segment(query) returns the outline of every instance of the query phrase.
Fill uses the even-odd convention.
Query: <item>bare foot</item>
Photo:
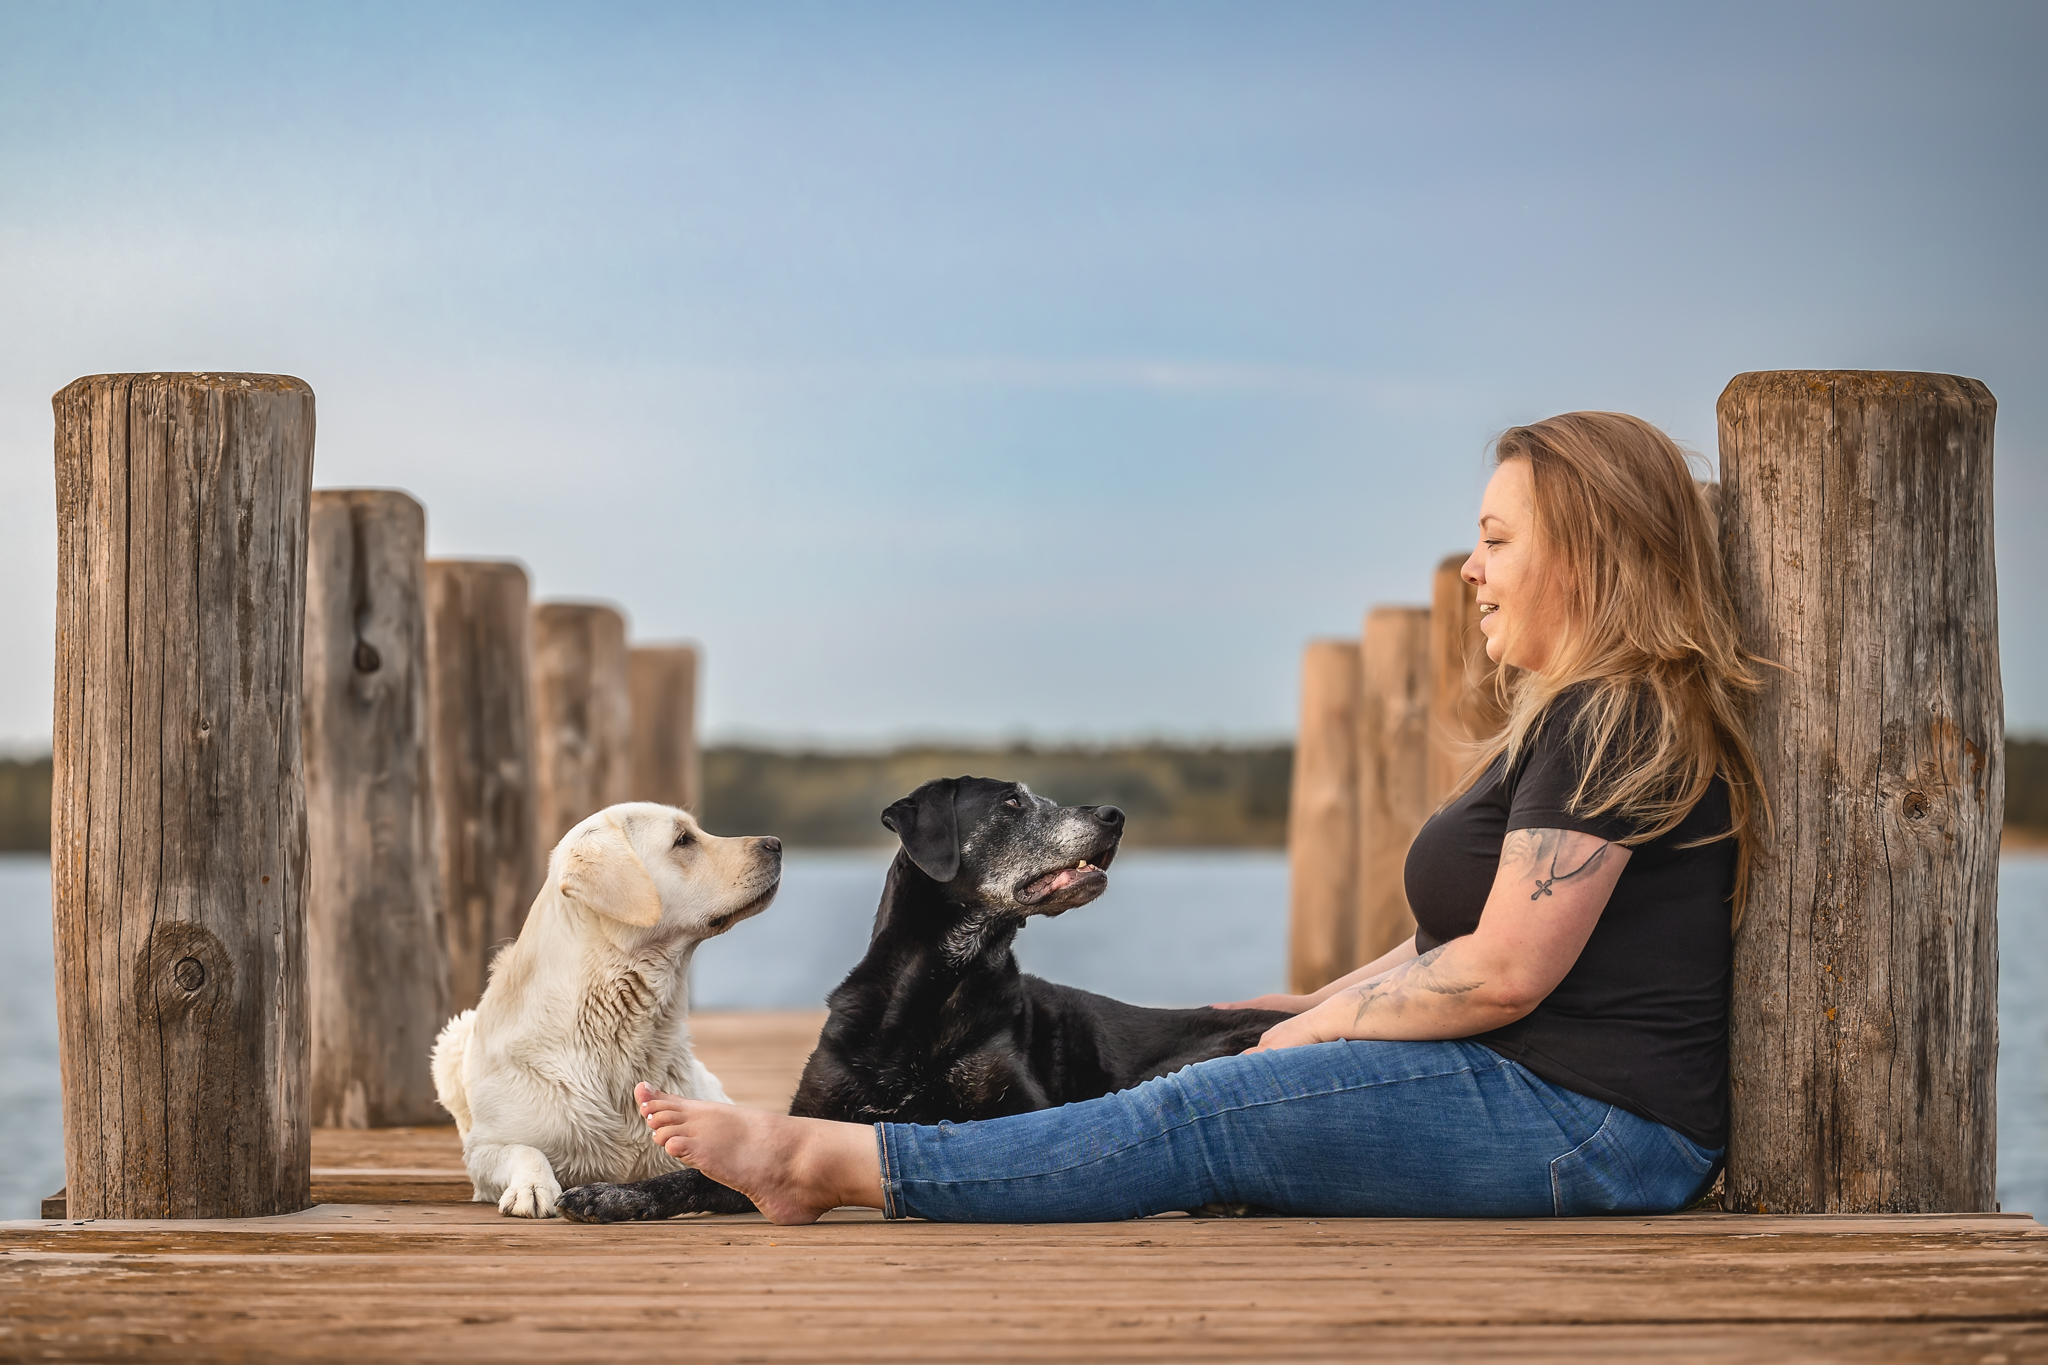
[[[655,1139],[672,1156],[748,1197],[775,1224],[814,1223],[823,1213],[841,1205],[881,1206],[880,1166],[873,1131],[866,1125],[781,1116],[726,1103],[692,1101],[660,1092],[643,1082],[636,1089],[636,1098]]]

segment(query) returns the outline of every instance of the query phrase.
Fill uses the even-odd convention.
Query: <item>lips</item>
[[[722,933],[733,925],[760,913],[774,900],[779,890],[779,880],[770,886],[762,894],[740,907],[710,920],[707,927],[712,934]]]
[[[1106,867],[1114,850],[1108,853],[1099,852],[1053,869],[1027,882],[1014,893],[1017,903],[1027,906],[1039,905],[1079,889],[1089,891],[1091,898],[1107,885]]]

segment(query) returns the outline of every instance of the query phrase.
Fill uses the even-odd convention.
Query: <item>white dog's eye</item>
[[[674,843],[673,848],[681,848],[690,844],[693,837],[689,830],[685,829],[679,831]]]

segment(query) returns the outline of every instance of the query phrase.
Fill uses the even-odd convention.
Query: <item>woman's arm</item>
[[[1475,932],[1418,955],[1378,979],[1348,985],[1310,1009],[1267,1030],[1255,1051],[1348,1038],[1418,1040],[1465,1038],[1526,1016],[1552,991],[1577,960],[1630,856],[1630,850],[1586,833],[1553,829],[1515,830],[1505,838],[1496,879]]]
[[[1247,1000],[1216,1004],[1215,1009],[1261,1009],[1299,1013],[1320,1004],[1347,987],[1365,984],[1392,971],[1418,955],[1412,936],[1381,957],[1328,984],[1315,992],[1304,995],[1273,993]]]

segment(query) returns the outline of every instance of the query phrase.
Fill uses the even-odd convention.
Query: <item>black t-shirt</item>
[[[1725,1146],[1727,1126],[1727,1019],[1731,976],[1730,901],[1736,854],[1733,838],[1687,849],[1678,846],[1728,830],[1730,817],[1726,784],[1719,778],[1676,829],[1634,849],[1581,955],[1556,988],[1527,1017],[1472,1039],[1525,1066],[1546,1081],[1667,1125],[1708,1148]],[[1616,841],[1637,831],[1626,819],[1574,815],[1565,808],[1585,769],[1584,749],[1568,732],[1586,693],[1572,688],[1553,703],[1512,769],[1498,760],[1470,789],[1431,818],[1414,839],[1405,864],[1406,893],[1418,924],[1417,949],[1423,952],[1475,930],[1495,880],[1505,835],[1514,829],[1573,829]]]

